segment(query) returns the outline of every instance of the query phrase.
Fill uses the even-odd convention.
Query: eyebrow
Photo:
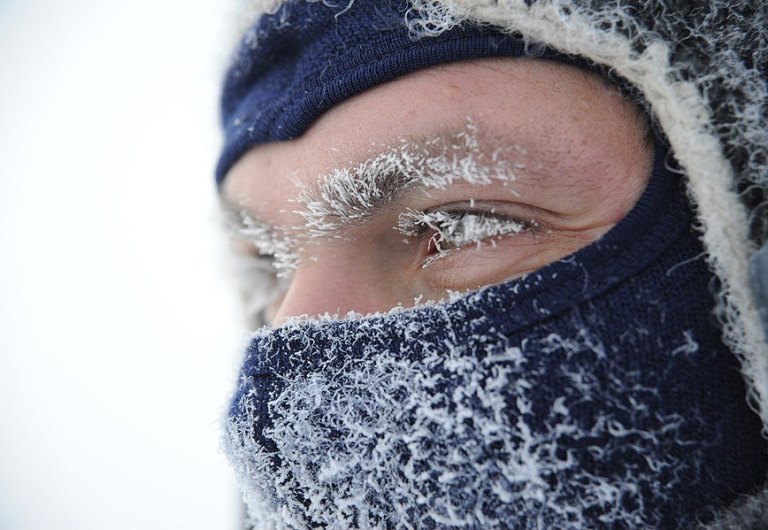
[[[489,155],[480,150],[476,135],[477,127],[470,120],[465,129],[456,133],[424,139],[407,139],[351,167],[332,170],[300,190],[296,200],[298,207],[294,212],[302,218],[304,224],[293,227],[275,227],[225,198],[221,199],[222,209],[228,217],[230,229],[240,236],[263,239],[263,246],[272,237],[272,244],[277,232],[286,232],[298,237],[303,233],[310,237],[342,237],[341,230],[344,226],[360,224],[395,202],[405,194],[416,190],[445,189],[457,181],[483,185],[498,181],[506,183],[515,180],[514,169],[519,168],[502,159],[497,151]]]
[[[344,225],[359,224],[396,201],[406,193],[414,190],[445,189],[456,181],[463,181],[473,184],[489,184],[496,180],[510,182],[515,179],[511,166],[494,152],[488,161],[478,145],[475,126],[470,122],[464,130],[447,137],[436,137],[425,140],[404,140],[398,145],[382,152],[351,168],[334,170],[302,189],[297,199],[301,209],[294,211],[304,219],[304,226],[311,236],[338,236],[339,229]]]
[[[405,156],[404,150],[392,149],[375,156],[352,168],[334,170],[301,190],[296,201],[301,207],[295,211],[303,220],[305,227],[311,236],[323,236],[337,232],[342,226],[361,223],[394,202],[406,192],[419,186],[418,174],[423,173],[421,160]]]

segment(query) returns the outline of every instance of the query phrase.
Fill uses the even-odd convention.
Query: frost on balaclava
[[[666,165],[671,157],[659,143],[651,182],[633,210],[602,239],[568,257],[523,278],[468,293],[454,300],[381,314],[308,319],[253,334],[227,421],[226,447],[237,472],[256,528],[691,528],[717,520],[722,527],[765,528],[768,502],[755,495],[763,486],[768,465],[759,417],[748,406],[739,361],[721,339],[722,329],[712,315],[715,306],[729,311],[727,332],[743,345],[730,294],[739,279],[723,274],[715,281],[706,261],[728,271],[729,253],[702,246],[683,179]],[[220,183],[233,163],[252,145],[298,137],[327,109],[360,91],[408,72],[450,60],[527,55],[583,65],[593,70],[612,69],[639,86],[664,134],[684,156],[675,156],[689,175],[722,170],[722,155],[700,157],[710,168],[696,166],[697,149],[710,149],[709,136],[683,134],[703,115],[694,93],[681,83],[666,85],[658,48],[649,37],[640,50],[626,50],[602,34],[630,34],[648,20],[634,22],[621,2],[492,1],[446,2],[347,0],[340,2],[289,1],[249,31],[226,81],[223,106],[226,141],[216,176]],[[744,188],[758,184],[749,174],[761,162],[733,146],[758,141],[733,122],[737,102],[729,99],[722,128],[730,156],[745,173]],[[459,22],[463,8],[467,19],[505,27],[505,32]],[[731,505],[742,506],[740,523],[722,514]],[[690,108],[671,105],[674,96],[691,104]],[[704,225],[705,241],[711,232],[715,222]],[[724,42],[717,57],[728,59]],[[662,23],[647,35],[663,34]],[[588,30],[578,24],[599,21]]]

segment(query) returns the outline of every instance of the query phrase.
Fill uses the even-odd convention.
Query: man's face
[[[277,249],[281,262],[290,262],[285,289],[271,307],[273,323],[291,316],[333,313],[385,311],[399,304],[409,306],[418,300],[440,300],[452,292],[472,289],[518,277],[564,257],[602,236],[628,212],[640,195],[650,175],[653,151],[646,140],[647,127],[634,107],[596,75],[562,64],[529,59],[484,59],[427,69],[379,86],[350,99],[327,112],[300,138],[287,142],[262,145],[250,151],[231,170],[224,184],[224,197],[234,208],[246,212],[250,224],[259,228],[261,253]]]

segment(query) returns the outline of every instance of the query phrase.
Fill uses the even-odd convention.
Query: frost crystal
[[[695,411],[686,418],[662,404],[655,377],[614,363],[605,352],[607,347],[578,321],[568,332],[526,336],[522,342],[497,332],[485,316],[470,317],[472,300],[488,294],[466,296],[462,311],[446,303],[374,317],[299,322],[257,334],[234,413],[229,422],[229,452],[239,471],[257,528],[477,528],[506,527],[553,530],[591,527],[598,519],[612,528],[649,528],[655,526],[654,509],[670,501],[668,491],[698,474],[689,459],[682,458],[698,420]],[[691,335],[684,336],[671,359],[695,354]]]

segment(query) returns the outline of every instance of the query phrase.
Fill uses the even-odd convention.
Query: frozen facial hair
[[[676,176],[665,169],[661,149],[647,189],[631,212],[599,241],[526,277],[466,294],[454,300],[360,317],[310,319],[256,332],[246,354],[227,422],[227,452],[237,471],[255,528],[392,528],[401,529],[468,528],[562,529],[687,528],[712,519],[714,511],[761,487],[768,467],[757,416],[749,410],[736,358],[720,341],[720,331],[709,318],[714,303],[709,290],[710,277],[686,199]]]
[[[429,229],[433,234],[427,244],[438,252],[424,262],[423,268],[452,253],[459,248],[472,244],[479,246],[485,241],[494,246],[496,240],[506,236],[534,230],[537,225],[533,220],[527,221],[516,219],[508,219],[490,216],[481,212],[474,213],[463,208],[431,211],[421,211],[409,210],[399,215],[397,230],[404,235],[410,237],[420,237]]]
[[[239,248],[230,253],[228,268],[235,281],[244,312],[245,321],[250,329],[256,329],[266,324],[268,320],[265,312],[287,289],[290,279],[290,274],[298,262],[299,245],[288,229],[271,227],[255,219],[246,211],[225,204],[222,209],[225,215],[226,228]]]
[[[320,237],[339,237],[341,228],[346,224],[363,222],[384,205],[390,204],[405,192],[417,188],[427,192],[431,189],[443,189],[458,181],[479,185],[486,185],[495,181],[507,184],[515,180],[514,171],[522,166],[505,160],[506,151],[520,151],[522,147],[512,147],[486,155],[480,148],[477,137],[477,127],[470,118],[464,130],[447,138],[437,137],[421,142],[403,140],[400,144],[352,168],[335,170],[323,178],[315,185],[304,188],[299,195],[298,202],[302,207],[296,212],[302,217],[311,234]]]
[[[240,219],[240,225],[235,231],[238,236],[252,244],[261,256],[269,257],[273,267],[278,276],[285,276],[289,270],[294,269],[298,261],[298,249],[297,239],[287,228],[276,228],[267,226],[255,220],[246,211],[242,210],[238,212]]]

